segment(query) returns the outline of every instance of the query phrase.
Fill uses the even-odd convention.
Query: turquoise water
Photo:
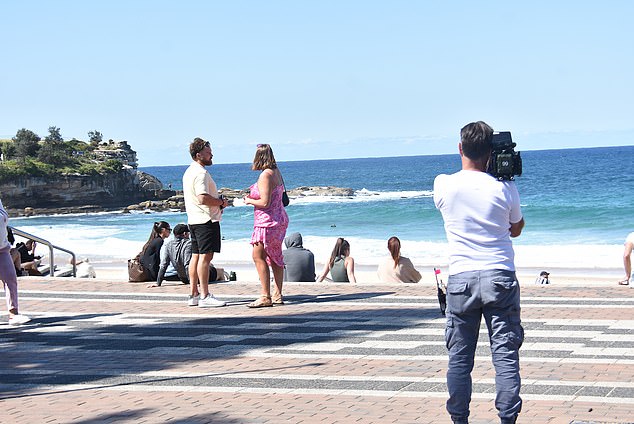
[[[316,198],[294,199],[287,209],[290,219],[289,231],[300,231],[311,249],[326,257],[336,237],[342,236],[350,240],[358,262],[372,263],[385,254],[385,240],[395,234],[403,241],[403,250],[416,262],[425,264],[444,263],[447,251],[441,216],[432,204],[433,179],[440,173],[452,173],[460,169],[460,157],[451,155],[288,162],[280,163],[287,187],[310,186],[329,186],[350,187],[356,191],[351,198]],[[634,146],[522,152],[524,171],[517,179],[526,225],[524,232],[515,242],[519,261],[531,266],[550,264],[571,267],[582,265],[599,266],[607,261],[610,266],[620,266],[615,258],[627,233],[633,231],[634,179],[631,168]],[[70,243],[94,254],[96,249],[104,256],[129,256],[134,254],[149,234],[152,221],[162,219],[174,224],[187,220],[182,213],[124,214],[99,214],[12,219],[12,225],[39,235],[44,234],[63,246]],[[252,207],[232,207],[224,211],[222,229],[225,240],[222,254],[229,261],[249,261],[248,242],[252,228]],[[246,188],[257,179],[258,173],[250,170],[250,164],[213,165],[210,169],[218,187]],[[181,189],[181,178],[186,165],[141,168],[176,189]],[[222,161],[222,152],[215,152],[215,158]]]

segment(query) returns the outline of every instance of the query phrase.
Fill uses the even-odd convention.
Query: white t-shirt
[[[183,176],[183,193],[188,220],[188,224],[202,224],[209,221],[216,222],[221,220],[221,209],[217,206],[210,207],[200,203],[197,196],[201,194],[208,194],[215,198],[219,197],[216,185],[208,171],[201,165],[194,161],[185,172]]]
[[[510,235],[510,224],[519,222],[522,218],[519,195],[514,181],[499,181],[484,172],[462,170],[454,174],[437,176],[434,182],[434,203],[442,214],[450,253],[449,274],[453,275],[467,271],[497,269],[514,271],[514,253]]]
[[[628,235],[626,238],[625,243],[630,243],[634,244],[634,232],[633,232],[629,234]]]

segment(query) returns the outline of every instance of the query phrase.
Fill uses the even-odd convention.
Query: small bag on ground
[[[149,281],[149,276],[146,270],[140,262],[140,256],[128,260],[128,266],[129,282],[142,282]]]

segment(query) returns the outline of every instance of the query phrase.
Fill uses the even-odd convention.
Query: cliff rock
[[[124,206],[137,201],[159,198],[163,194],[162,184],[159,180],[148,174],[132,169],[124,169],[116,174],[90,176],[80,175],[65,175],[53,178],[35,177],[22,177],[0,185],[0,195],[6,208],[59,208],[89,205],[98,205],[106,207]]]

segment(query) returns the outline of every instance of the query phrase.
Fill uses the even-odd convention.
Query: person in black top
[[[168,222],[163,221],[154,222],[150,236],[143,248],[140,255],[140,263],[146,270],[149,277],[149,281],[156,281],[158,276],[160,261],[160,251],[164,241],[170,234],[171,228]]]
[[[36,243],[34,240],[28,239],[25,244],[20,242],[16,244],[16,249],[20,256],[21,268],[26,271],[32,276],[38,276],[42,275],[38,269],[40,262],[41,256],[35,254]]]

